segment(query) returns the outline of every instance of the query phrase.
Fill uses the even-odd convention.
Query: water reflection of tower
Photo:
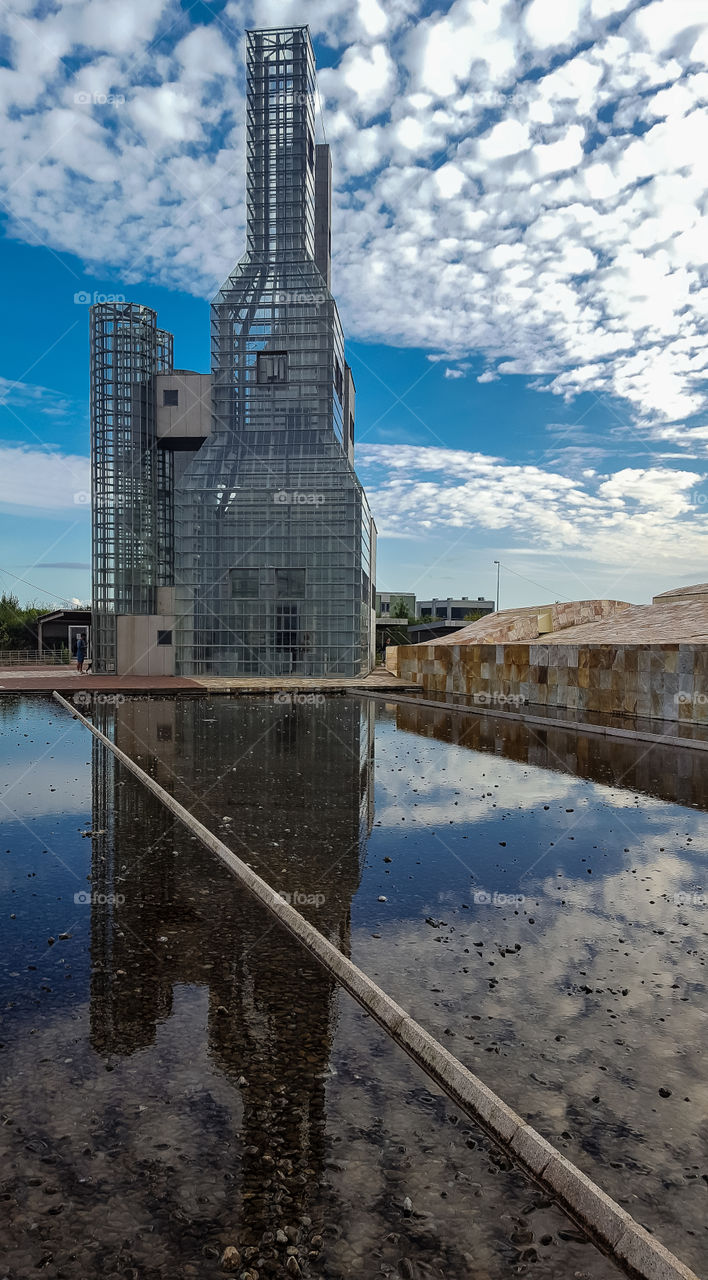
[[[209,986],[208,1047],[223,1073],[240,1088],[243,1107],[240,1236],[243,1244],[259,1245],[264,1234],[318,1215],[313,1201],[324,1158],[325,1094],[334,1016],[333,983],[278,926],[238,888],[232,876],[97,744],[94,756],[94,830],[106,832],[95,840],[92,889],[117,900],[93,907],[91,1030],[93,1047],[103,1054],[129,1054],[154,1042],[157,1023],[170,1015],[174,984]],[[222,699],[206,709],[202,699],[131,701],[104,711],[104,731],[275,887],[297,898],[298,909],[345,951],[349,948],[351,900],[357,889],[373,813],[373,705],[338,697],[320,705]]]

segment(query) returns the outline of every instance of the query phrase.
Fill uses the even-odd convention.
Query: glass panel
[[[232,598],[259,598],[259,569],[232,569],[229,574]]]
[[[275,574],[276,599],[302,599],[305,595],[305,583],[306,571],[302,569],[276,569]]]

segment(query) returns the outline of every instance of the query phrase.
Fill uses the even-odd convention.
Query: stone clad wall
[[[708,723],[708,644],[567,645],[536,643],[401,646],[387,651],[387,668],[431,695],[463,694],[476,698],[481,704],[512,710],[525,704],[689,722]]]

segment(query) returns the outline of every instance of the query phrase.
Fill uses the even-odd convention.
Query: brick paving
[[[409,688],[408,683],[380,667],[365,677],[355,678],[325,677],[242,677],[189,679],[177,677],[121,676],[78,674],[73,668],[43,667],[0,669],[0,694],[37,692],[50,693],[55,689],[63,694],[87,691],[100,693],[149,694],[190,693],[194,694],[213,693],[255,694],[282,691],[322,692],[327,693],[358,689],[389,690]]]

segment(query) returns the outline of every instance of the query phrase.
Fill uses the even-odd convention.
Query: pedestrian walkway
[[[278,691],[335,694],[359,689],[372,692],[407,691],[415,687],[384,669],[378,668],[364,677],[346,678],[333,676],[321,677],[282,676],[278,677],[206,677],[195,679],[165,676],[79,674],[73,668],[41,667],[0,669],[0,695],[7,693],[52,692],[72,693],[86,690],[100,693],[143,694],[227,694],[240,695],[273,693]]]

